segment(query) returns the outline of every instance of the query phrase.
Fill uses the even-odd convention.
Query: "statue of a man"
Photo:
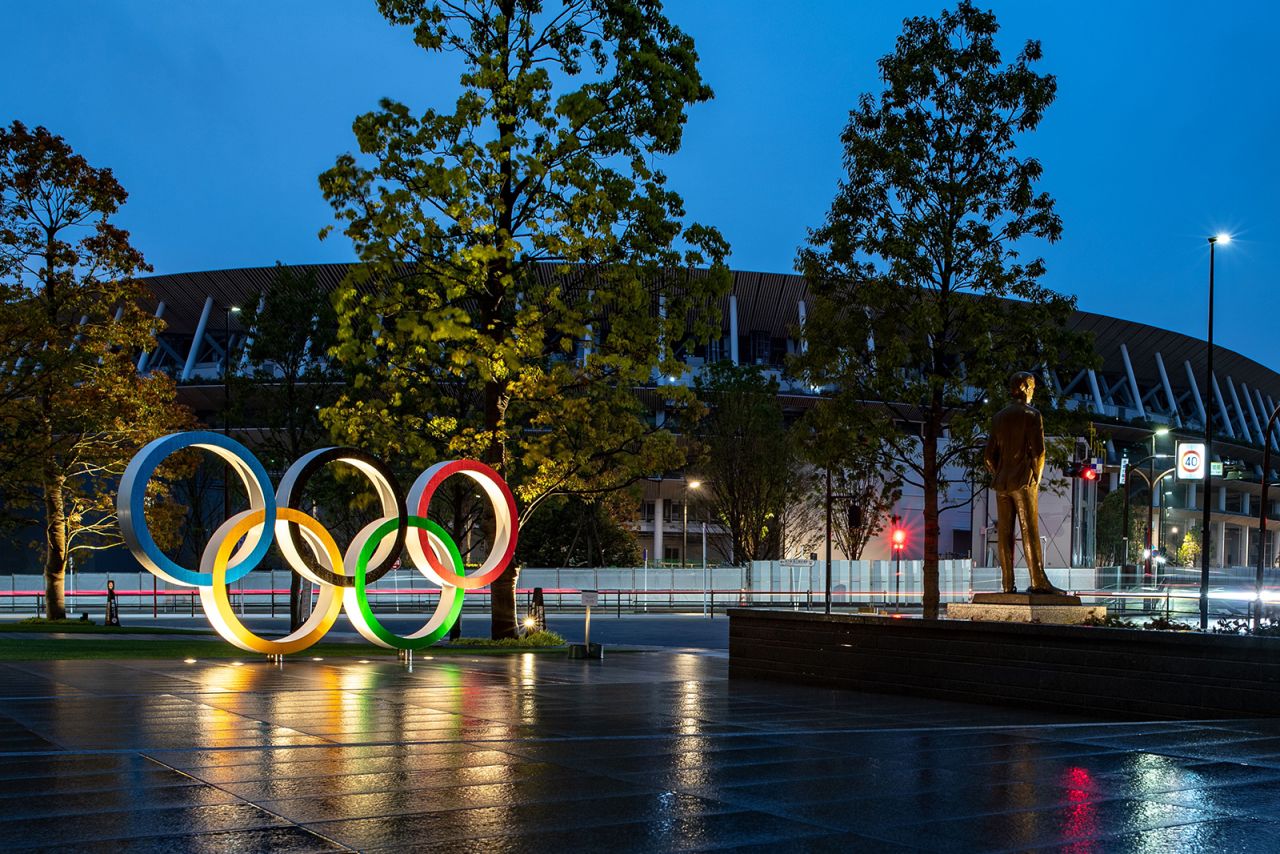
[[[1014,574],[1014,517],[1020,525],[1022,544],[1031,580],[1030,593],[1062,593],[1049,582],[1044,570],[1038,527],[1038,494],[1046,455],[1042,416],[1030,405],[1035,387],[1035,377],[1027,372],[1016,372],[1010,379],[1009,390],[1012,401],[994,416],[985,451],[985,463],[992,474],[997,506],[998,550],[1004,593],[1016,593]]]

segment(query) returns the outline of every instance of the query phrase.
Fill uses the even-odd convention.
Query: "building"
[[[1091,509],[1102,494],[1118,486],[1119,464],[1125,451],[1134,462],[1147,454],[1157,428],[1171,431],[1155,440],[1157,453],[1173,453],[1173,441],[1201,437],[1206,416],[1214,418],[1216,459],[1226,463],[1234,478],[1215,488],[1210,541],[1214,563],[1225,566],[1253,566],[1261,547],[1268,566],[1276,561],[1275,533],[1269,530],[1264,544],[1257,535],[1263,444],[1280,450],[1280,430],[1267,431],[1268,418],[1280,399],[1280,374],[1226,348],[1216,350],[1216,373],[1205,389],[1205,344],[1199,339],[1139,323],[1087,312],[1076,312],[1070,326],[1093,334],[1102,367],[1072,376],[1048,375],[1067,406],[1087,410],[1100,438],[1105,468],[1099,484],[1072,484],[1065,497],[1042,499],[1042,525],[1049,565],[1093,565]],[[224,400],[221,380],[229,342],[234,352],[251,332],[241,326],[232,308],[255,300],[274,278],[274,267],[264,267],[155,276],[147,279],[154,313],[167,323],[154,351],[140,355],[139,370],[169,372],[179,383],[180,397],[208,423],[215,423]],[[686,383],[709,361],[722,359],[758,365],[778,377],[784,409],[797,413],[813,404],[815,391],[788,380],[781,372],[787,355],[796,351],[809,297],[806,282],[798,275],[735,271],[732,292],[722,302],[722,337],[687,358],[688,370],[680,377],[655,376],[653,384]],[[680,475],[649,482],[637,524],[639,538],[651,559],[700,563],[704,525],[695,513],[685,527],[685,505],[690,483]],[[959,495],[960,507],[943,513],[940,552],[989,564],[993,513],[988,495],[972,491]],[[1198,526],[1200,489],[1169,477],[1155,493],[1155,548],[1174,546],[1192,523]],[[918,531],[922,496],[908,489],[895,511]],[[306,266],[326,288],[337,289],[348,265],[328,264]],[[887,533],[863,555],[878,560],[890,555]],[[724,550],[715,524],[707,526],[713,563]],[[905,558],[920,557],[920,536],[908,536]],[[1275,500],[1265,509],[1269,520],[1280,516]]]

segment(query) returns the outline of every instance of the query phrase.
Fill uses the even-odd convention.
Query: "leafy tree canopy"
[[[842,135],[845,171],[825,223],[813,230],[797,261],[815,291],[815,306],[806,332],[810,348],[795,366],[816,385],[835,387],[843,418],[856,432],[875,437],[885,450],[884,462],[924,491],[925,613],[931,617],[937,610],[938,513],[946,503],[948,481],[971,475],[990,415],[1008,401],[1007,378],[1015,370],[1036,370],[1042,379],[1037,389],[1050,434],[1056,432],[1051,369],[1070,370],[1088,360],[1090,341],[1065,329],[1075,300],[1042,286],[1043,260],[1022,257],[1032,239],[1057,240],[1063,228],[1050,196],[1036,187],[1044,172],[1038,160],[1018,154],[1018,145],[1036,128],[1057,93],[1055,78],[1032,70],[1041,57],[1040,43],[1029,40],[1009,64],[996,47],[997,19],[966,1],[936,17],[908,17],[893,52],[879,60],[883,91],[861,96]]]
[[[634,390],[680,368],[679,350],[718,331],[717,298],[727,290],[726,245],[715,229],[684,222],[683,204],[654,162],[678,150],[689,107],[712,97],[697,69],[693,41],[667,18],[656,0],[457,0],[380,0],[379,9],[392,24],[408,27],[424,51],[453,53],[464,67],[453,110],[420,110],[388,99],[353,123],[360,154],[345,154],[319,181],[360,260],[338,298],[339,340],[332,353],[353,376],[349,390],[323,415],[341,442],[384,446],[416,466],[465,455],[493,464],[515,487],[524,519],[552,494],[586,495],[622,488],[647,473],[680,465],[683,453]],[[697,415],[689,390],[671,385],[656,400],[678,418]]]
[[[71,552],[104,548],[121,542],[114,509],[114,484],[135,452],[150,439],[190,425],[191,413],[175,404],[173,382],[162,374],[139,376],[134,358],[154,346],[155,320],[139,307],[144,290],[135,277],[149,269],[125,232],[111,221],[128,196],[109,169],[93,167],[57,134],[16,121],[0,131],[0,366],[0,488],[9,509],[22,508],[44,527],[44,567],[49,618],[64,617],[63,578]],[[150,517],[161,540],[178,516],[159,479],[152,484]]]

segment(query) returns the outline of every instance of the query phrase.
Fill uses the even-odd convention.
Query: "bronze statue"
[[[1031,580],[1030,593],[1061,594],[1049,581],[1044,571],[1038,527],[1038,494],[1046,455],[1042,416],[1031,404],[1035,386],[1034,375],[1019,371],[1011,376],[1009,388],[1012,402],[997,413],[993,420],[985,451],[985,462],[992,475],[997,507],[998,552],[1002,573],[1002,586],[1005,593],[1016,593],[1014,574],[1014,516],[1020,526],[1023,549]]]

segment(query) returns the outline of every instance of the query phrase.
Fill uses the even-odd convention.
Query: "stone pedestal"
[[[1105,619],[1107,611],[1105,606],[1085,606],[1078,596],[1059,593],[977,593],[971,603],[955,603],[947,605],[947,617],[952,619],[1068,625],[1081,623],[1090,618]]]

